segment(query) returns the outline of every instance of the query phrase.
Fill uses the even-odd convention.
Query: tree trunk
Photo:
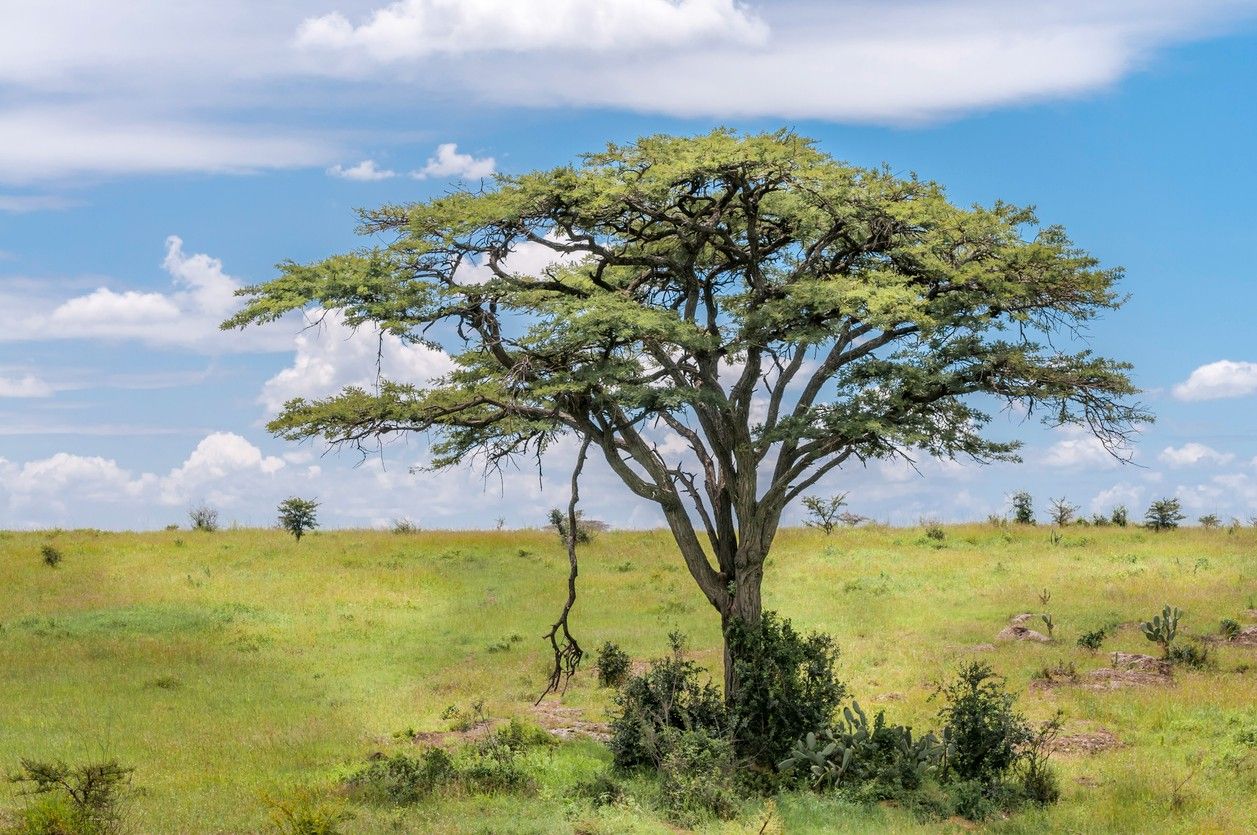
[[[735,703],[739,685],[735,673],[735,660],[733,648],[730,641],[730,632],[736,622],[757,626],[761,618],[762,612],[761,590],[763,575],[763,557],[738,562],[734,592],[727,610],[722,612],[722,630],[724,645],[724,689],[726,705],[732,707]]]

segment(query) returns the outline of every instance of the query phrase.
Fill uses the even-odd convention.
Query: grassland
[[[298,544],[278,531],[240,530],[214,533],[0,532],[0,772],[13,771],[22,756],[76,761],[114,757],[137,768],[128,818],[137,833],[255,832],[266,824],[263,796],[330,788],[369,754],[409,746],[395,731],[445,729],[444,710],[482,699],[493,716],[528,715],[549,662],[540,637],[562,602],[565,557],[554,535],[540,531],[391,533],[353,531],[319,532]],[[1057,755],[1065,795],[1057,806],[984,825],[995,832],[1257,832],[1257,753],[1242,741],[1245,731],[1257,735],[1257,648],[1217,647],[1213,669],[1176,672],[1174,685],[1099,692],[1080,687],[1029,688],[1036,671],[1064,661],[1084,672],[1107,664],[1107,651],[1152,649],[1133,624],[1171,602],[1184,610],[1183,632],[1210,633],[1224,616],[1251,623],[1257,602],[1257,532],[1071,528],[1054,544],[1047,530],[950,527],[941,543],[910,529],[782,532],[775,546],[765,590],[766,603],[801,625],[831,632],[842,645],[840,676],[862,704],[924,729],[939,709],[929,698],[934,685],[966,660],[980,656],[1006,676],[1032,719],[1064,711],[1067,734],[1110,730],[1122,744],[1103,753]],[[572,622],[588,648],[612,639],[638,659],[662,654],[669,630],[686,631],[699,661],[716,668],[719,643],[715,621],[662,532],[618,532],[601,535],[582,555],[581,597]],[[346,831],[537,832],[669,832],[643,784],[628,805],[599,810],[569,798],[570,787],[605,768],[610,757],[597,742],[579,740],[533,756],[542,787],[537,797],[472,797],[404,809],[352,806]],[[798,794],[748,804],[742,817],[718,830],[733,832],[785,832],[935,831],[899,811]],[[1049,644],[993,642],[1011,614],[1039,610],[1040,590],[1050,589],[1057,641]],[[563,698],[593,720],[606,717],[611,696],[583,669]],[[1076,646],[1077,635],[1110,622],[1124,624],[1097,654]],[[43,566],[38,550],[51,541],[65,556],[57,568]],[[0,810],[19,803],[11,787],[0,785]]]

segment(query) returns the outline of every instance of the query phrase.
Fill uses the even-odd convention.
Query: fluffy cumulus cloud
[[[1090,512],[1108,515],[1118,506],[1127,507],[1128,515],[1133,516],[1143,505],[1146,494],[1144,489],[1128,482],[1121,482],[1098,492],[1089,503]]]
[[[103,287],[66,299],[50,299],[31,292],[31,284],[0,285],[0,342],[26,342],[73,339],[91,339],[117,341],[134,340],[153,345],[172,346],[208,353],[226,353],[263,350],[281,350],[292,345],[293,322],[250,329],[242,333],[224,333],[217,326],[241,304],[235,293],[243,283],[226,272],[221,261],[207,254],[186,252],[181,238],[169,236],[161,266],[171,281],[167,292]]]
[[[1257,393],[1257,363],[1222,360],[1201,366],[1194,370],[1186,381],[1175,386],[1173,392],[1176,398],[1186,401],[1199,401],[1246,396]]]
[[[221,501],[232,485],[228,481],[260,479],[270,476],[287,466],[281,457],[263,455],[260,449],[241,436],[230,432],[215,432],[202,439],[183,464],[171,471],[160,483],[162,501],[168,504],[178,504],[190,501],[197,493],[209,491],[214,499]]]
[[[459,153],[455,143],[445,143],[439,145],[434,156],[429,158],[423,167],[413,172],[411,176],[417,179],[442,178],[450,177],[467,180],[476,180],[491,176],[495,169],[495,161],[493,157],[476,158],[469,154]]]
[[[0,398],[40,398],[52,396],[54,390],[52,386],[35,375],[27,373],[19,376],[10,376],[0,373]]]
[[[1113,468],[1120,463],[1096,436],[1085,430],[1073,427],[1068,427],[1058,431],[1066,436],[1052,444],[1043,454],[1041,461],[1045,466],[1060,468]]]
[[[366,326],[354,329],[346,325],[338,311],[328,311],[324,314],[311,314],[319,322],[297,335],[292,364],[275,375],[265,383],[259,399],[269,414],[277,413],[286,401],[296,397],[313,398],[335,393],[347,386],[372,387],[379,378],[421,384],[450,370],[453,366],[447,354],[424,346],[405,344],[397,337]]]
[[[370,182],[390,179],[396,176],[396,171],[380,168],[373,159],[365,159],[355,165],[348,167],[337,164],[328,168],[326,173],[330,176],[338,178],[361,182]]]
[[[440,63],[442,85],[454,84],[486,100],[516,104],[609,106],[687,116],[766,116],[892,122],[938,118],[978,108],[1074,94],[1107,86],[1139,66],[1159,47],[1206,33],[1221,22],[1252,13],[1252,4],[1215,0],[1184,5],[1171,0],[1090,2],[1075,0],[1013,7],[995,0],[872,3],[862,0],[741,4],[725,0],[466,0],[401,0],[354,20],[342,11],[309,17],[295,31],[295,45],[310,57],[310,71],[361,76],[424,78],[423,70]],[[600,53],[614,44],[615,61]]]
[[[1167,446],[1159,455],[1160,460],[1173,467],[1185,467],[1205,464],[1218,465],[1225,465],[1234,460],[1234,455],[1220,452],[1206,445],[1196,442],[1189,442],[1180,447]]]
[[[593,53],[612,48],[619,50],[654,49],[704,42],[762,43],[768,34],[765,26],[754,14],[732,0],[486,0],[401,0],[377,10],[357,26],[339,11],[304,20],[296,32],[297,45],[311,50],[359,53],[363,58],[381,62],[416,59],[434,55],[459,55],[478,52],[570,52]]]

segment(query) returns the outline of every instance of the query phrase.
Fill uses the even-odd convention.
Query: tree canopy
[[[302,308],[341,309],[350,325],[372,324],[405,340],[442,349],[453,358],[453,370],[436,381],[383,380],[376,389],[350,388],[324,399],[290,401],[269,428],[287,439],[321,438],[333,444],[367,444],[403,431],[432,432],[432,467],[452,466],[478,455],[491,465],[541,453],[567,432],[589,442],[633,493],[660,506],[693,578],[725,620],[757,618],[763,562],[786,507],[828,473],[848,462],[921,454],[981,461],[1016,460],[1018,444],[988,435],[990,397],[1058,424],[1083,425],[1113,451],[1148,414],[1129,399],[1136,394],[1125,363],[1061,347],[1097,316],[1119,306],[1119,269],[1103,267],[1056,226],[1040,226],[1032,210],[1003,203],[965,208],[952,204],[936,183],[842,163],[791,132],[746,135],[718,130],[697,137],[653,136],[585,156],[575,165],[499,178],[480,190],[461,189],[430,200],[361,211],[361,232],[379,241],[368,248],[309,264],[283,263],[277,279],[246,289],[249,304],[223,327],[268,321]],[[522,247],[546,252],[551,263],[536,270],[515,266]]]

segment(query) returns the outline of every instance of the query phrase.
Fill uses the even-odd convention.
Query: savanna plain
[[[663,815],[653,781],[619,776],[624,793],[605,803],[583,789],[609,770],[612,755],[595,736],[615,710],[614,689],[598,686],[592,651],[611,640],[638,663],[667,654],[669,632],[685,633],[691,658],[720,679],[720,623],[687,575],[667,532],[606,532],[583,548],[573,632],[590,653],[563,693],[534,706],[553,660],[543,636],[563,603],[567,565],[565,548],[551,531],[442,532],[326,531],[295,541],[280,530],[136,532],[71,531],[0,533],[0,772],[17,773],[23,761],[115,761],[134,768],[122,809],[126,831],[150,833],[264,832],[302,804],[326,810],[343,832],[598,833],[686,831]],[[827,631],[839,644],[838,678],[865,710],[923,731],[938,726],[937,685],[976,659],[1003,675],[1025,717],[1039,722],[1061,712],[1062,728],[1051,759],[1063,790],[1060,802],[977,823],[961,820],[923,821],[905,808],[801,789],[742,799],[732,820],[700,822],[698,832],[1257,832],[1257,647],[1218,638],[1220,620],[1257,624],[1257,530],[1115,528],[947,526],[931,537],[920,527],[782,531],[769,558],[764,603],[803,630]],[[472,736],[482,718],[555,732],[523,753],[526,789],[437,792],[412,804],[367,800],[345,788],[367,763]],[[1164,680],[1105,676],[1114,652],[1158,654],[1137,625],[1169,604],[1182,609],[1178,641],[1207,651],[1201,666],[1177,665]],[[1032,614],[1027,626],[1042,633],[1044,611],[1052,614],[1052,641],[996,640],[1015,615]],[[19,783],[0,783],[0,826],[29,802]],[[1078,645],[1079,636],[1104,629],[1098,649]],[[45,544],[62,556],[54,567],[40,559]]]

